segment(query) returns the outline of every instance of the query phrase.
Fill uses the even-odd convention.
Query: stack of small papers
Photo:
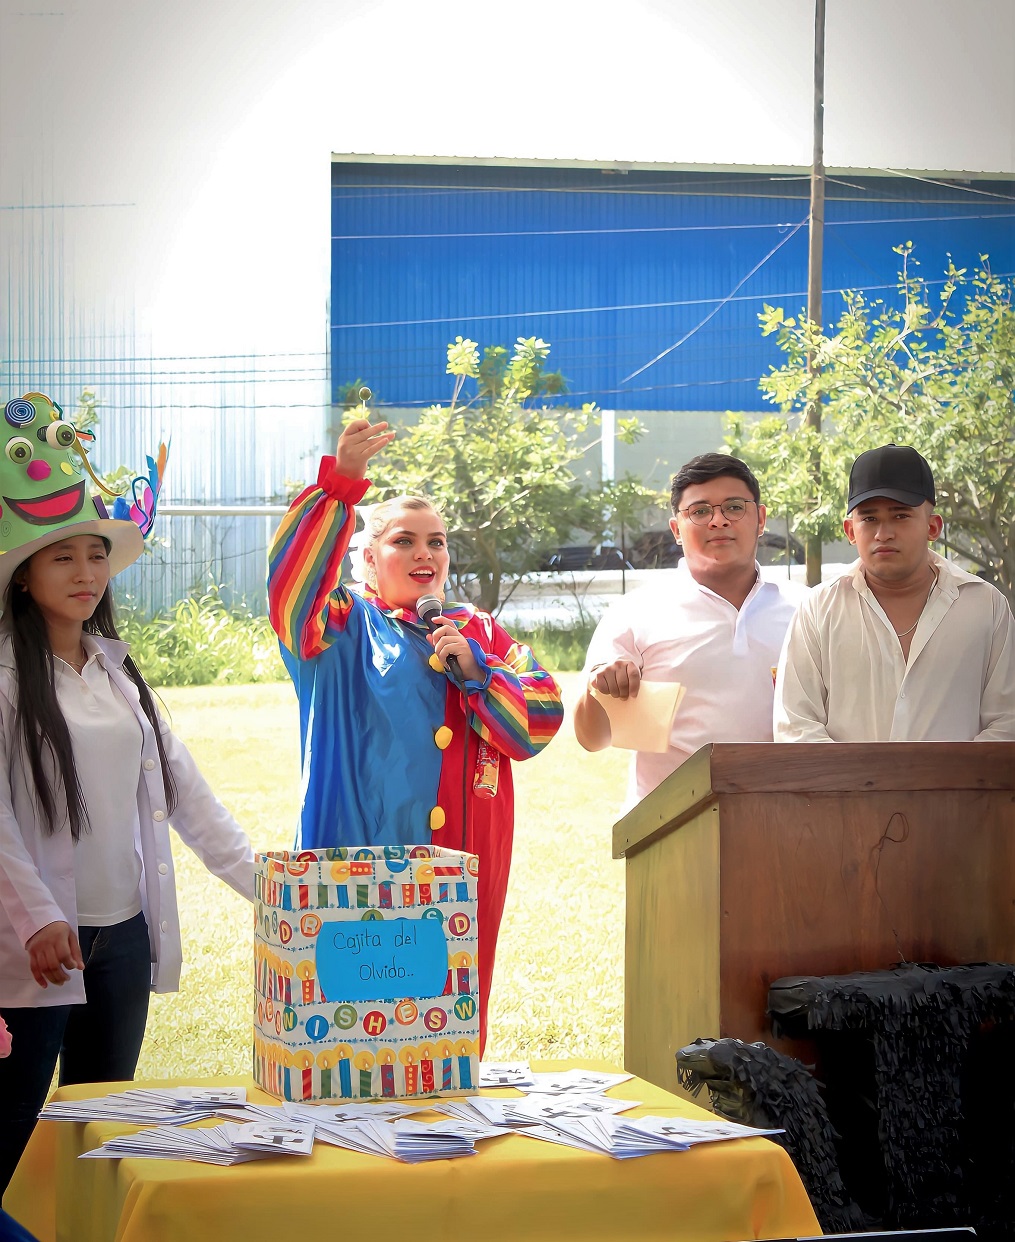
[[[546,1124],[527,1128],[522,1132],[531,1137],[608,1155],[615,1159],[625,1159],[668,1151],[685,1151],[695,1144],[749,1137],[762,1137],[782,1132],[778,1130],[754,1129],[731,1122],[658,1117],[622,1118],[605,1114],[594,1114],[586,1116],[560,1117],[549,1120]]]
[[[553,1073],[532,1073],[527,1063],[480,1064],[480,1086],[514,1086],[526,1096],[522,1099],[468,1097],[435,1105],[436,1110],[465,1122],[479,1121],[544,1140],[624,1159],[664,1151],[685,1151],[697,1143],[770,1135],[781,1131],[759,1130],[729,1122],[665,1117],[623,1118],[617,1115],[640,1105],[638,1101],[613,1099],[602,1093],[632,1078],[629,1073],[606,1073],[577,1069]]]
[[[580,1069],[573,1069],[556,1073],[537,1073],[529,1075],[529,1083],[518,1084],[518,1089],[527,1094],[538,1094],[543,1096],[593,1093],[600,1094],[613,1087],[630,1080],[634,1075],[627,1073],[601,1073]]]
[[[504,1133],[479,1115],[428,1124],[412,1120],[409,1116],[418,1110],[395,1102],[357,1103],[335,1107],[300,1104],[286,1104],[286,1111],[293,1119],[314,1124],[316,1138],[320,1141],[366,1154],[379,1155],[410,1163],[475,1154],[475,1141]]]
[[[187,1160],[220,1165],[229,1165],[274,1155],[309,1155],[313,1149],[314,1129],[313,1125],[282,1121],[274,1124],[225,1122],[215,1126],[190,1130],[181,1129],[176,1126],[162,1126],[112,1138],[99,1147],[82,1154],[81,1158],[141,1158]]]
[[[481,1062],[479,1068],[478,1084],[480,1088],[513,1087],[522,1088],[534,1085],[532,1072],[527,1062],[499,1063]]]
[[[100,1147],[84,1154],[84,1158],[153,1158],[196,1161],[228,1165],[272,1155],[310,1155],[315,1140],[355,1151],[414,1163],[476,1154],[475,1141],[500,1135],[505,1131],[483,1121],[450,1119],[430,1125],[405,1118],[414,1108],[395,1102],[359,1103],[330,1107],[293,1103],[274,1106],[240,1102],[218,1110],[219,1117],[230,1118],[217,1126],[190,1130],[165,1125],[110,1139]]]
[[[471,1137],[460,1122],[452,1120],[430,1124],[401,1119],[390,1125],[372,1123],[371,1129],[382,1146],[379,1152],[406,1163],[414,1163],[476,1155],[475,1136],[486,1137],[486,1133],[479,1135],[473,1129]]]
[[[618,1114],[639,1106],[641,1101],[617,1099],[590,1092],[561,1093],[547,1095],[532,1093],[520,1101],[506,1101],[505,1120],[510,1125],[529,1126],[552,1120],[601,1115]]]
[[[479,1125],[497,1129],[502,1131],[513,1128],[517,1123],[506,1118],[506,1111],[519,1101],[509,1099],[474,1096],[451,1100],[435,1102],[430,1106],[432,1110],[458,1120],[467,1125]]]
[[[155,1127],[112,1138],[81,1158],[161,1158],[228,1165],[272,1155],[309,1155],[316,1140],[353,1151],[413,1163],[475,1155],[477,1141],[515,1131],[542,1140],[625,1159],[662,1151],[687,1151],[693,1144],[781,1133],[776,1130],[757,1130],[731,1122],[667,1117],[624,1118],[618,1115],[639,1106],[639,1101],[609,1098],[603,1092],[633,1077],[625,1073],[600,1073],[576,1069],[556,1073],[532,1073],[527,1063],[480,1064],[480,1086],[517,1088],[523,1097],[469,1096],[430,1104],[446,1119],[430,1124],[415,1119],[418,1109],[397,1100],[320,1105],[295,1102],[273,1105],[247,1102],[245,1089],[201,1087],[137,1088],[92,1099],[51,1102],[39,1114],[43,1120],[102,1121]],[[186,1123],[219,1117],[222,1124],[194,1129],[180,1128]]]
[[[335,1106],[289,1103],[284,1106],[287,1114],[295,1120],[314,1125],[316,1140],[335,1146],[367,1154],[391,1156],[381,1131],[391,1130],[389,1124],[416,1110],[396,1102],[368,1103],[364,1102]]]
[[[90,1099],[53,1101],[47,1104],[39,1114],[39,1120],[88,1122],[101,1121],[143,1125],[180,1125],[214,1116],[217,1110],[227,1105],[242,1105],[246,1098],[245,1088],[176,1087],[172,1088],[138,1088]]]
[[[349,1123],[357,1123],[362,1120],[391,1121],[408,1115],[416,1111],[412,1106],[392,1101],[378,1101],[332,1105],[323,1105],[298,1102],[288,1102],[281,1106],[286,1115],[294,1119],[312,1122],[319,1132],[318,1137],[322,1137],[324,1130],[338,1128]]]
[[[242,1102],[221,1107],[216,1110],[216,1116],[225,1120],[242,1124],[255,1123],[264,1123],[273,1124],[286,1121],[290,1116],[284,1104],[271,1105],[249,1102]]]

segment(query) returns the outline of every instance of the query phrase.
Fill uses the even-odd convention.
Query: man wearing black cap
[[[860,557],[848,573],[813,590],[794,616],[780,660],[775,697],[774,734],[776,741],[830,741],[1015,740],[1015,621],[1006,599],[997,589],[932,551],[928,545],[939,537],[944,522],[934,511],[935,491],[931,467],[914,448],[889,444],[859,455],[850,473],[845,533]]]

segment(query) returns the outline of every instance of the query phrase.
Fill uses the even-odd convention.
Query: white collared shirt
[[[996,588],[930,552],[937,579],[915,629],[907,662],[895,631],[869,587],[859,561],[843,576],[812,590],[793,620],[781,659],[775,699],[774,732],[776,741],[1015,741],[1015,621],[1006,599]]]
[[[61,660],[55,660],[57,699],[69,730],[77,774],[87,814],[87,826],[75,844],[75,884],[79,923],[83,926],[110,926],[128,919],[142,910],[140,888],[142,865],[134,843],[139,836],[137,792],[141,769],[142,731],[131,707],[111,683],[95,644],[88,634],[82,638],[88,658],[80,675]]]
[[[678,682],[687,689],[673,722],[669,750],[662,754],[633,752],[625,811],[643,798],[700,747],[713,742],[772,741],[773,674],[792,613],[807,591],[790,581],[763,581],[760,576],[740,609],[694,579],[684,559],[674,571],[665,571],[658,582],[635,590],[615,601],[601,619],[590,643],[585,666],[586,679],[592,665],[624,657],[637,665],[646,682]]]

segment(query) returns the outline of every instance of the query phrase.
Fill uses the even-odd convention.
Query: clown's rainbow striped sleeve
[[[469,704],[475,714],[475,726],[480,736],[512,759],[525,759],[537,753],[547,745],[559,728],[563,715],[560,691],[552,676],[539,665],[530,648],[512,639],[503,628],[493,622],[490,643],[485,662],[491,674],[486,691],[469,694]]]
[[[268,597],[270,621],[282,644],[301,659],[310,659],[320,654],[342,630],[353,602],[350,592],[340,586],[341,565],[355,527],[355,506],[370,485],[368,479],[352,480],[337,473],[334,456],[322,458],[317,484],[308,487],[294,500],[276,532],[269,553]]]

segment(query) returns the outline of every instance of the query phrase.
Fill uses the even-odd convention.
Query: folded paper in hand
[[[673,719],[685,693],[685,687],[679,683],[641,681],[637,696],[623,700],[592,690],[592,694],[601,704],[609,717],[612,746],[651,753],[664,753],[668,748]]]

